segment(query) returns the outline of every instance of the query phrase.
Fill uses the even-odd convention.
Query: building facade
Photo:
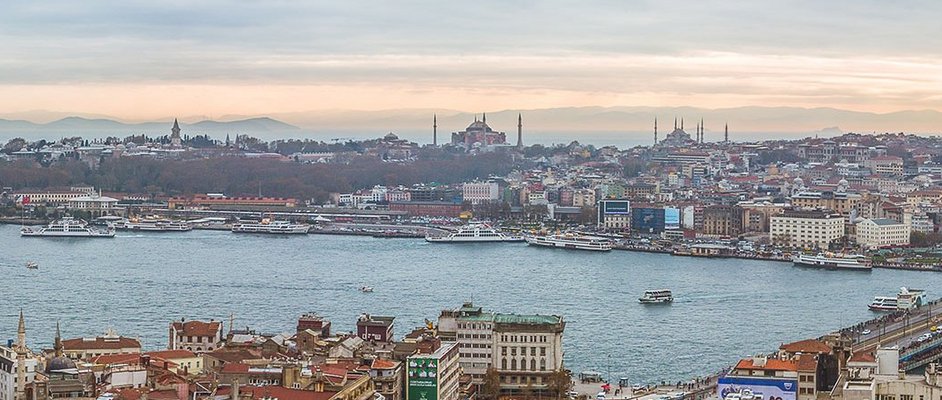
[[[770,239],[773,244],[796,247],[813,247],[825,249],[835,242],[845,237],[844,218],[839,214],[818,210],[787,210],[781,215],[771,217],[770,230]]]
[[[478,204],[488,202],[495,202],[499,200],[499,186],[497,182],[471,182],[462,184],[462,190],[463,200],[472,204]]]
[[[873,249],[885,247],[902,246],[908,245],[910,242],[911,229],[909,225],[903,224],[891,219],[881,218],[876,219],[864,219],[856,224],[856,240],[859,245],[866,248]]]
[[[406,400],[457,400],[459,396],[459,379],[461,375],[461,369],[459,363],[459,349],[457,343],[442,343],[440,347],[429,353],[420,353],[412,355],[407,358],[406,388]]]
[[[223,327],[221,322],[212,320],[208,322],[198,321],[186,321],[182,320],[170,323],[169,330],[169,338],[168,349],[173,350],[185,349],[198,354],[215,350],[222,346],[223,340],[222,331]]]

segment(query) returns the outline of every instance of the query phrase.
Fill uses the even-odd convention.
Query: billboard
[[[756,400],[796,400],[797,384],[797,379],[774,379],[754,377],[742,377],[726,376],[718,380],[717,392],[721,400],[726,399],[730,394],[737,393],[751,392]]]
[[[408,396],[407,400],[437,400],[438,390],[438,359],[430,358],[410,358],[408,361]]]
[[[680,229],[680,210],[676,208],[664,208],[665,218],[665,229]]]
[[[609,215],[626,215],[630,213],[630,206],[628,200],[603,200],[601,206],[601,210],[602,214]]]

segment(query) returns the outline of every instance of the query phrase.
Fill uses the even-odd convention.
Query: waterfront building
[[[864,219],[856,224],[856,241],[861,246],[870,249],[875,249],[884,247],[903,246],[910,244],[910,238],[911,230],[910,226],[890,219],[882,218],[875,219]]]
[[[206,352],[211,352],[221,347],[223,342],[222,329],[222,322],[212,320],[205,322],[196,320],[188,321],[182,320],[169,323],[169,338],[168,349],[173,350],[184,349],[199,354]]]
[[[72,198],[67,201],[67,209],[88,212],[93,217],[97,217],[114,214],[118,209],[117,205],[120,200],[110,197],[101,195],[100,193],[93,193],[86,195]]]
[[[647,207],[636,207],[631,210],[631,222],[630,226],[632,232],[651,234],[661,234],[666,228],[666,218],[665,209],[661,208]]]
[[[433,347],[429,353],[420,352],[407,358],[406,377],[406,400],[457,400],[459,395],[459,379],[463,370],[459,364],[459,350],[458,343],[442,343],[437,347]]]
[[[38,190],[21,190],[12,193],[12,196],[18,204],[49,205],[58,205],[67,204],[69,200],[94,194],[95,192],[94,188],[90,186],[75,186],[71,187],[58,189],[54,188]]]
[[[609,230],[628,230],[631,226],[631,214],[630,201],[626,199],[606,199],[599,201],[597,211],[597,227]]]
[[[755,357],[740,360],[726,375],[718,379],[717,392],[720,398],[725,398],[729,393],[741,391],[746,388],[754,393],[761,393],[768,398],[775,397],[784,400],[798,400],[797,395],[799,384],[798,361],[784,360],[762,357]]]
[[[389,207],[389,211],[399,211],[408,213],[411,216],[418,216],[439,217],[458,218],[464,209],[464,206],[459,203],[440,201],[412,201],[408,202],[390,202]]]
[[[702,233],[706,235],[728,237],[738,237],[743,231],[743,209],[737,206],[731,205],[711,205],[703,209],[703,228]]]
[[[64,355],[74,360],[88,360],[94,357],[104,355],[126,353],[141,353],[141,345],[139,340],[118,335],[114,330],[109,329],[104,335],[92,338],[79,338],[67,339],[62,341],[62,351]]]
[[[476,118],[465,130],[451,133],[451,144],[455,146],[461,146],[468,150],[475,148],[506,144],[506,133],[494,131],[486,122],[486,113],[480,121]]]
[[[357,336],[365,341],[389,342],[393,340],[393,329],[395,317],[387,316],[373,316],[369,314],[361,314],[358,318],[356,325],[357,327]]]
[[[469,182],[462,185],[462,190],[463,200],[474,205],[484,202],[496,202],[499,198],[499,186],[497,182]]]
[[[228,207],[283,207],[290,208],[297,207],[298,201],[292,198],[268,197],[230,197],[220,193],[211,193],[204,195],[195,195],[191,197],[173,197],[168,200],[168,208],[175,209],[195,207],[199,208],[202,207],[220,209],[224,209]]]
[[[845,236],[844,218],[839,214],[821,210],[805,210],[791,209],[786,211],[781,215],[771,217],[770,230],[770,239],[773,244],[796,247],[802,246],[826,249],[832,244]]]
[[[439,318],[438,331],[443,340],[457,340],[460,351],[460,363],[464,373],[470,375],[473,383],[480,384],[489,368],[495,369],[499,375],[501,388],[504,393],[518,393],[527,387],[536,390],[545,390],[548,377],[554,372],[562,368],[562,339],[565,323],[561,316],[547,315],[524,315],[487,312],[471,303],[465,303],[459,309],[443,310]]]

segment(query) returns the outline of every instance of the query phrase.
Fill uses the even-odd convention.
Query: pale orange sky
[[[580,106],[724,107],[761,106],[829,107],[880,113],[912,109],[942,110],[942,30],[932,16],[939,2],[920,3],[923,11],[914,13],[910,6],[868,2],[803,3],[786,6],[739,4],[718,1],[598,2],[575,8],[569,3],[510,6],[501,2],[476,5],[429,3],[359,6],[328,3],[276,3],[270,6],[215,0],[196,5],[176,1],[161,5],[53,2],[44,5],[16,4],[0,20],[0,115],[35,110],[99,114],[135,121],[179,115],[259,115],[317,110],[369,110],[427,108],[469,111]],[[893,17],[893,29],[880,27]]]

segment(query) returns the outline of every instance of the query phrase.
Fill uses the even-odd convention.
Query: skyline
[[[699,107],[712,109],[749,106],[826,107],[882,113],[906,110],[942,110],[942,73],[939,69],[942,29],[932,18],[942,6],[929,1],[894,4],[875,2],[792,3],[788,6],[675,1],[650,3],[595,2],[590,7],[565,4],[493,3],[481,5],[414,2],[402,4],[249,4],[219,0],[192,5],[185,2],[71,3],[62,1],[11,5],[0,19],[1,47],[7,56],[0,63],[0,107],[6,114],[43,109],[78,114],[102,114],[136,122],[176,115],[261,115],[328,110],[449,109],[464,111],[599,106]],[[907,21],[902,30],[887,21]]]

